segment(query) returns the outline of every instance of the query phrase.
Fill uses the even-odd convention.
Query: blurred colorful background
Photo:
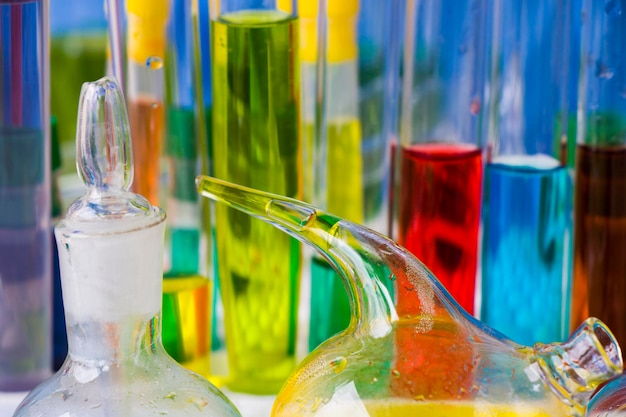
[[[198,197],[194,181],[199,173],[305,201],[390,237],[419,257],[467,312],[523,345],[561,341],[588,315],[602,319],[622,343],[626,343],[626,201],[626,155],[625,13],[622,0],[493,1],[481,0],[238,0],[35,0],[46,45],[23,43],[24,51],[43,56],[38,74],[50,84],[32,105],[43,110],[35,127],[46,142],[30,139],[43,155],[24,169],[47,172],[32,180],[46,188],[39,198],[47,209],[32,219],[38,230],[52,227],[83,189],[76,172],[75,139],[78,97],[82,83],[111,73],[124,87],[131,126],[135,163],[134,190],[168,212],[164,266],[163,343],[175,360],[230,391],[254,395],[275,395],[298,362],[311,350],[350,324],[350,297],[342,280],[328,262],[290,237],[251,217]],[[52,266],[40,272],[44,296],[38,310],[37,338],[43,338],[38,381],[62,365],[67,349],[58,267],[51,242],[29,249],[30,256],[44,251]],[[16,213],[25,208],[9,204],[19,169],[0,169],[0,250],[8,253],[15,240]],[[17,121],[7,115],[0,124],[0,161],[24,160],[24,151],[6,127]],[[0,257],[0,286],[27,281],[14,273],[16,257]],[[0,290],[0,340],[10,335],[10,304]],[[20,391],[9,381],[16,371],[0,360],[0,391]],[[3,36],[2,60],[11,63],[10,37]],[[2,90],[7,98],[15,78],[6,79]],[[0,9],[17,7],[22,3],[4,1]],[[0,18],[0,34],[11,28]]]

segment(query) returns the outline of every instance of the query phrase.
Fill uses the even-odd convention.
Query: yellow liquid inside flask
[[[622,371],[623,366],[620,348],[611,332],[597,319],[589,318],[562,344],[537,344],[531,347],[519,345],[467,314],[422,263],[406,250],[387,238],[365,227],[326,213],[300,201],[251,189],[205,176],[197,178],[198,190],[205,196],[225,203],[231,207],[268,222],[314,248],[334,267],[346,284],[351,305],[351,322],[346,330],[322,343],[302,361],[283,386],[274,403],[272,416],[359,417],[402,416],[581,416],[592,393],[598,385]]]

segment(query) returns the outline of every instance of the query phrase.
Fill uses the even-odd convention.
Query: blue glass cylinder
[[[568,160],[574,160],[568,145],[575,138],[570,121],[569,103],[574,102],[568,82],[575,74],[570,62],[571,55],[575,54],[574,5],[567,1],[545,2],[534,0],[515,2],[495,1],[492,8],[491,65],[488,79],[490,106],[487,160],[484,188],[481,319],[521,344],[560,341],[567,335],[569,323],[570,271],[572,227],[571,222],[571,174],[568,169]]]

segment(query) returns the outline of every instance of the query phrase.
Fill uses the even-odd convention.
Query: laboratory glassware
[[[0,391],[18,391],[31,389],[52,373],[52,269],[50,152],[49,69],[48,35],[49,1],[45,0],[27,1],[0,1],[0,55],[3,59],[0,88],[1,103],[0,112]]]
[[[77,168],[86,188],[86,193],[71,204],[65,217],[56,228],[69,347],[68,358],[56,374],[33,390],[18,407],[14,416],[149,416],[156,415],[239,416],[238,411],[222,393],[205,379],[179,365],[164,350],[161,337],[162,259],[165,213],[145,198],[129,191],[133,178],[133,165],[130,129],[123,94],[114,79],[104,78],[82,85],[77,132]]]
[[[133,152],[135,160],[135,180],[132,186],[134,191],[145,196],[154,204],[158,204],[160,197],[164,194],[161,178],[162,151],[165,133],[165,109],[164,105],[165,91],[164,69],[167,32],[167,21],[169,14],[169,0],[164,0],[125,0],[127,26],[126,39],[126,72],[125,94],[128,104],[128,112],[133,138]]]
[[[397,241],[413,253],[428,266],[466,311],[474,314],[483,169],[483,154],[481,125],[484,113],[483,94],[486,39],[486,2],[481,0],[409,0],[406,2],[400,143],[396,151],[397,205]]]
[[[620,348],[611,332],[597,319],[589,318],[562,344],[540,344],[530,347],[520,345],[472,317],[458,305],[444,287],[425,266],[408,251],[387,238],[365,227],[337,217],[296,200],[230,183],[203,175],[197,179],[198,190],[204,195],[267,222],[312,246],[336,269],[345,282],[351,301],[352,321],[346,330],[323,343],[304,359],[285,384],[275,400],[273,416],[414,416],[419,415],[440,416],[461,415],[484,416],[531,416],[582,415],[589,397],[599,384],[622,372],[623,364]],[[393,298],[387,288],[390,283],[405,296]]]
[[[585,416],[590,417],[620,417],[626,415],[626,376],[622,374],[608,381],[600,386],[593,395],[590,400],[586,411]]]
[[[382,2],[367,0],[356,0],[341,2],[326,2],[315,0],[300,0],[298,4],[300,19],[301,48],[304,182],[304,199],[337,215],[368,226],[379,231],[386,231],[388,214],[390,163],[390,146],[396,101],[399,57],[399,24],[400,1]],[[346,328],[350,320],[349,302],[342,284],[331,267],[319,256],[314,254],[311,259],[310,311],[308,346],[310,351],[330,336]],[[343,181],[334,181],[339,175]]]
[[[580,82],[579,86],[574,211],[574,267],[571,324],[588,314],[597,316],[613,329],[618,340],[623,344],[626,340],[626,260],[622,253],[626,245],[626,120],[624,116],[626,109],[625,71],[626,57],[623,53],[624,37],[626,30],[626,4],[622,1],[583,1],[582,8],[584,17],[581,30]]]
[[[359,8],[359,0],[340,2],[323,2],[316,0],[300,0],[298,4],[300,19],[301,64],[304,178],[304,199],[342,217],[358,223],[364,223],[364,189],[363,178],[365,171],[363,166],[361,121],[359,115],[359,86],[357,28]],[[346,328],[350,319],[349,303],[343,285],[332,268],[316,253],[310,258],[310,304],[308,346],[310,351],[332,335]],[[342,181],[327,180],[341,175]],[[320,97],[317,91],[323,91],[324,97]],[[316,46],[321,42],[322,48]]]
[[[213,161],[212,170],[216,177],[292,197],[302,197],[302,182],[300,104],[299,21],[294,9],[288,11],[280,10],[274,1],[256,1],[212,0],[210,4],[211,32]],[[263,223],[225,206],[217,206],[215,226],[218,276],[224,310],[225,332],[228,366],[227,386],[233,390],[257,393],[276,393],[295,366],[298,296],[301,271],[301,249],[297,240],[282,234]]]
[[[211,321],[213,286],[211,270],[212,266],[210,254],[210,218],[207,214],[208,206],[206,199],[198,199],[193,180],[197,174],[208,172],[208,156],[205,129],[198,129],[198,123],[202,123],[204,119],[196,116],[197,107],[194,74],[194,44],[192,18],[192,3],[187,0],[175,0],[170,3],[170,17],[168,27],[167,65],[165,66],[167,99],[167,129],[165,141],[166,157],[168,163],[167,210],[169,228],[166,232],[166,243],[163,291],[163,343],[169,354],[186,367],[206,377],[210,375]]]
[[[482,236],[481,299],[480,319],[521,344],[531,345],[537,342],[563,341],[568,334],[571,290],[572,196],[571,173],[567,164],[575,158],[569,151],[569,143],[575,140],[574,133],[567,131],[569,115],[568,106],[576,97],[569,97],[570,55],[577,52],[571,51],[575,10],[571,1],[544,2],[532,0],[524,0],[516,2],[492,1],[491,69],[488,79],[490,98],[488,149],[485,169]]]

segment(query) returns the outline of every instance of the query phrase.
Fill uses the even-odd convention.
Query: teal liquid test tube
[[[167,197],[166,202],[168,221],[163,289],[163,342],[168,353],[181,364],[206,377],[210,375],[211,320],[213,285],[210,272],[210,243],[207,231],[209,217],[204,215],[208,207],[207,202],[198,199],[195,187],[195,177],[202,172],[207,172],[208,159],[205,129],[200,129],[198,125],[203,119],[196,117],[196,93],[194,71],[194,28],[192,24],[192,5],[190,1],[176,0],[171,2],[167,34],[166,91],[167,126],[165,146],[168,169]]]
[[[210,4],[211,28],[213,173],[216,177],[258,189],[296,198],[302,198],[299,43],[298,15],[295,7],[280,9],[275,2],[212,0]],[[276,393],[295,366],[299,282],[301,271],[301,248],[298,242],[256,219],[224,206],[216,206],[216,242],[218,271],[224,312],[228,373],[226,384],[232,390],[261,394]]]
[[[211,64],[211,49],[209,3],[206,1],[192,0],[192,17],[194,28],[194,60],[196,81],[197,113],[199,118],[198,133],[201,137],[206,137],[206,150],[208,166],[205,171],[211,174],[213,170],[212,119],[212,87]],[[221,380],[227,373],[227,364],[225,344],[224,313],[223,304],[221,299],[215,240],[215,211],[210,201],[207,207],[210,217],[210,240],[211,244],[210,253],[212,261],[210,266],[213,277],[213,291],[211,337],[211,381],[219,385]]]

